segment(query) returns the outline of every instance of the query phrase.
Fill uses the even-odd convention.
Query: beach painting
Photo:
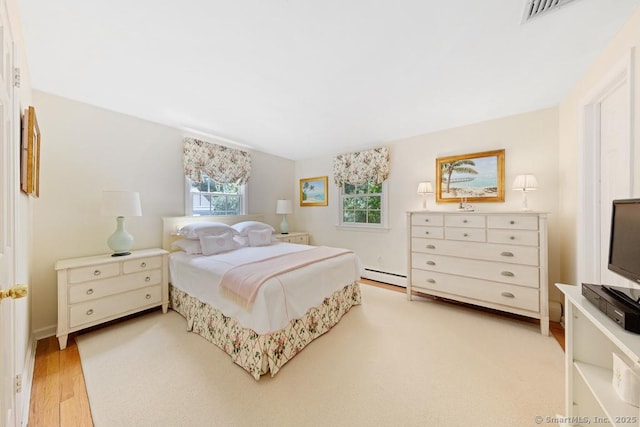
[[[328,206],[328,176],[320,177],[301,179],[300,182],[300,206]]]
[[[436,202],[447,202],[460,203],[463,199],[467,202],[504,202],[504,167],[505,149],[499,150],[436,158],[436,174],[437,178],[436,189]]]

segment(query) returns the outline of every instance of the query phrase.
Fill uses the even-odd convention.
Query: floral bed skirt
[[[311,308],[302,319],[291,320],[285,328],[269,334],[259,335],[251,329],[242,327],[232,318],[224,316],[220,311],[177,288],[170,286],[170,307],[187,319],[187,330],[197,333],[229,354],[234,362],[242,367],[258,381],[261,375],[270,372],[273,377],[280,368],[316,338],[330,330],[353,306],[361,303],[361,296],[358,282],[354,282],[326,298],[319,306]]]

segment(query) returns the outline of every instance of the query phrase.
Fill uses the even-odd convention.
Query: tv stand
[[[562,284],[555,284],[565,296],[565,319],[566,337],[565,360],[565,416],[584,425],[640,426],[640,409],[621,400],[612,386],[613,370],[612,352],[618,355],[630,367],[640,366],[640,340],[637,335],[621,328],[611,318],[583,296],[581,287]],[[608,419],[608,423],[601,420]]]

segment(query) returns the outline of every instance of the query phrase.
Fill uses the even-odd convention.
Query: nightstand
[[[109,254],[80,258],[61,260],[56,263],[58,294],[58,322],[56,335],[59,341],[60,349],[66,349],[68,334],[140,311],[161,305],[164,313],[168,311],[168,251],[161,249],[134,250],[127,256],[113,257]]]
[[[287,234],[274,234],[273,237],[278,240],[282,242],[294,243],[299,244],[304,244],[309,245],[309,237],[308,233],[304,232],[290,232]]]

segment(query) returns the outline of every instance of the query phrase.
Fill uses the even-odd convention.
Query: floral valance
[[[247,182],[250,176],[251,170],[251,158],[249,153],[240,150],[211,143],[192,138],[184,138],[183,143],[184,172],[186,177],[190,178],[193,182],[202,182],[202,175],[205,174],[210,178],[220,183],[230,183],[243,184]]]
[[[333,167],[334,181],[340,187],[344,184],[360,185],[372,179],[377,184],[381,183],[388,178],[390,158],[388,147],[381,147],[369,150],[338,155],[334,159]]]

